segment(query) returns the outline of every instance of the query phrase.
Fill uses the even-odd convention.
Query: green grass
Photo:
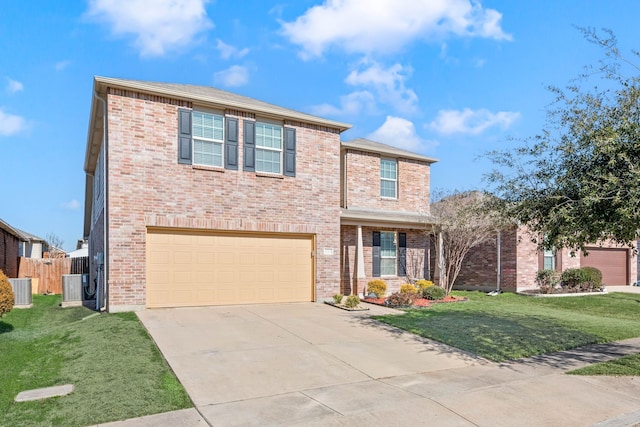
[[[142,325],[133,313],[91,315],[92,311],[84,307],[60,308],[61,296],[34,296],[34,307],[29,309],[15,309],[0,320],[0,426],[51,426],[56,425],[83,426],[191,407],[191,401]],[[13,400],[20,391],[73,383],[75,390],[71,395],[38,401],[17,403]]]
[[[632,354],[611,361],[599,363],[582,368],[567,372],[568,374],[581,375],[595,375],[618,376],[640,376],[640,354]]]
[[[409,309],[402,315],[377,316],[376,319],[424,337],[433,339],[494,361],[502,361],[569,349],[586,345],[621,340],[640,336],[640,295],[617,293],[584,297],[536,298],[507,293],[492,297],[480,292],[454,292],[454,294],[467,297],[470,301],[462,303],[437,304],[427,309]]]

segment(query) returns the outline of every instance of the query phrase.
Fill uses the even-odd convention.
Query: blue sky
[[[491,163],[478,157],[488,150],[509,146],[511,139],[535,135],[544,125],[545,108],[553,98],[545,88],[549,84],[564,85],[587,65],[601,59],[601,51],[585,41],[575,26],[613,29],[623,52],[629,52],[639,38],[640,2],[632,0],[368,0],[285,1],[129,0],[47,1],[3,1],[0,10],[0,154],[2,160],[0,217],[14,226],[43,237],[52,232],[64,239],[64,248],[72,250],[83,231],[84,180],[83,166],[93,75],[214,86],[271,103],[353,124],[342,140],[366,137],[440,159],[432,168],[432,189],[482,189],[482,175],[491,169]]]

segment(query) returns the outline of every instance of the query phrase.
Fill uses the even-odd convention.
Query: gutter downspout
[[[103,192],[104,214],[103,237],[103,254],[102,261],[103,281],[104,291],[101,297],[101,301],[96,300],[96,304],[98,311],[104,311],[106,307],[108,288],[108,219],[108,206],[107,183],[108,172],[107,168],[108,148],[108,142],[107,121],[108,117],[107,106],[107,100],[103,98],[94,89],[94,96],[103,103],[103,146],[104,150],[103,163]]]

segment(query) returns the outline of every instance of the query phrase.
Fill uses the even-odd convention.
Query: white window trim
[[[381,235],[380,256],[380,277],[397,277],[398,269],[398,236],[397,232],[393,231],[380,231]],[[395,248],[395,255],[392,257],[382,255],[382,233],[393,234],[393,240]],[[394,270],[393,274],[382,274],[382,259],[394,259]]]
[[[218,112],[207,111],[201,110],[193,110],[192,117],[192,164],[196,166],[201,166],[213,168],[224,168],[225,164],[225,115]],[[200,137],[195,137],[193,130],[194,124],[193,117],[193,113],[206,114],[220,117],[222,120],[222,138],[220,139]],[[221,146],[221,165],[212,165],[204,163],[200,163],[196,162],[195,150],[195,141],[199,141],[210,142]]]
[[[256,126],[255,149],[256,153],[255,168],[255,172],[260,174],[283,175],[284,159],[283,155],[284,151],[284,126],[279,123],[272,123],[268,121],[256,121],[255,126]],[[258,125],[266,125],[280,128],[280,148],[266,147],[258,144],[257,129]],[[260,170],[257,165],[258,163],[257,157],[257,153],[259,150],[266,151],[270,151],[279,153],[279,171],[277,172]]]
[[[398,198],[398,160],[391,158],[380,158],[380,172],[382,169],[382,161],[390,161],[396,164],[395,176],[396,174],[395,179],[384,178],[380,175],[380,189],[381,187],[380,193],[382,192],[382,181],[387,181],[394,182],[394,189],[395,195],[394,197],[384,196],[381,194],[380,197],[384,199],[397,200]]]

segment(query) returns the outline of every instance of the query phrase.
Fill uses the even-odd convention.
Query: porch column
[[[442,233],[441,230],[437,235],[435,249],[436,252],[435,257],[435,265],[434,280],[437,284],[441,286],[441,282],[442,276],[446,274],[445,267],[444,253]]]
[[[358,224],[357,228],[356,251],[356,287],[361,280],[364,284],[366,277],[364,261],[363,243],[362,230],[362,226]],[[359,289],[356,290],[359,291]]]

